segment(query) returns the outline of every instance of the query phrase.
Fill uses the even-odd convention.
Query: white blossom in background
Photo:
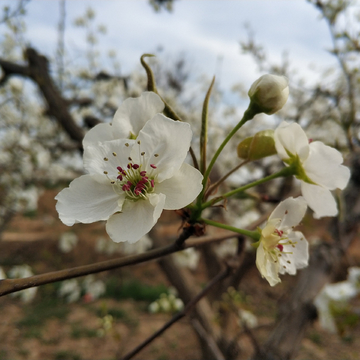
[[[95,280],[94,276],[90,275],[88,275],[82,284],[85,292],[84,299],[88,302],[93,301],[97,299],[105,293],[106,289],[105,283],[101,280]]]
[[[215,251],[217,255],[221,258],[225,258],[229,256],[234,256],[237,252],[238,245],[238,241],[237,238],[232,238],[222,241],[219,245],[215,247]]]
[[[192,270],[196,270],[199,261],[200,255],[198,251],[196,249],[192,248],[188,248],[188,249],[181,251],[177,252],[172,255],[175,262],[178,266],[182,267],[186,267]]]
[[[250,328],[254,328],[258,325],[258,321],[256,316],[251,312],[247,310],[243,309],[239,309],[238,313],[239,319],[239,325],[242,326],[243,326],[244,323],[246,327]]]
[[[284,120],[274,132],[275,146],[279,156],[284,162],[288,166],[295,163],[297,171],[296,177],[301,181],[301,191],[310,208],[314,211],[314,218],[320,218],[326,216],[336,216],[338,212],[336,202],[330,191],[337,189],[344,189],[349,181],[350,175],[350,169],[342,165],[343,158],[340,152],[333,148],[326,145],[319,141],[310,142],[302,128],[296,123],[287,124]]]
[[[140,240],[135,243],[132,244],[128,242],[121,243],[120,246],[121,252],[126,255],[130,255],[143,253],[148,250],[153,246],[153,243],[149,236],[145,235]]]
[[[313,304],[317,307],[320,326],[329,332],[334,334],[338,333],[338,330],[334,316],[334,311],[340,312],[348,307],[348,302],[360,293],[360,267],[350,267],[348,270],[348,276],[346,281],[325,285],[321,291],[316,297]]]
[[[308,243],[303,234],[298,231],[293,231],[294,227],[298,225],[304,216],[307,208],[306,202],[302,197],[294,198],[290,197],[279,204],[274,210],[270,216],[265,226],[261,231],[261,236],[257,250],[256,257],[256,265],[261,275],[273,286],[280,282],[279,274],[286,274],[295,275],[298,269],[305,268],[308,264],[309,255],[308,248]]]
[[[11,268],[8,274],[10,279],[11,278],[25,278],[30,277],[34,275],[29,265],[23,264],[25,265],[17,265]],[[11,296],[16,297],[20,297],[21,301],[25,303],[28,303],[32,301],[35,297],[37,292],[37,287],[32,287],[34,288],[30,288],[22,290],[18,292],[12,293]]]
[[[171,313],[180,311],[184,308],[184,304],[182,300],[178,298],[173,294],[166,294],[164,293],[160,295],[160,298],[153,302],[149,305],[148,309],[150,313]]]
[[[116,243],[115,243],[108,238],[104,237],[99,237],[96,242],[95,249],[98,253],[103,254],[110,256],[116,253],[120,253],[121,249],[120,244]]]
[[[358,291],[353,284],[348,281],[338,282],[340,283],[331,284],[327,284],[322,290],[315,298],[314,303],[318,311],[319,322],[321,327],[331,333],[336,334],[338,331],[335,319],[334,318],[334,310],[340,310],[346,307],[349,300],[357,295]]]
[[[78,237],[75,233],[71,232],[65,232],[61,234],[58,243],[58,247],[60,251],[64,253],[68,253],[77,245],[78,241]]]
[[[259,110],[258,112],[263,112],[269,115],[273,114],[281,109],[285,104],[288,98],[289,92],[288,81],[286,77],[282,76],[267,74],[262,76],[253,83],[250,88],[248,94],[251,100],[250,108],[254,104]]]
[[[60,297],[64,297],[66,301],[66,302],[71,303],[79,300],[81,295],[81,288],[77,280],[75,279],[69,279],[71,280],[66,280],[62,282],[58,291],[58,296]]]
[[[90,173],[73,180],[69,187],[61,191],[56,197],[57,203],[56,207],[60,218],[66,225],[70,226],[77,222],[88,223],[107,219],[106,230],[112,240],[116,242],[127,242],[134,243],[151,230],[164,210],[173,210],[183,208],[192,202],[200,192],[202,188],[202,176],[199,171],[184,162],[190,146],[192,134],[189,124],[171,120],[158,113],[146,123],[135,140],[129,139],[122,139],[100,142],[102,134],[99,134],[98,144],[86,146],[84,152],[84,167]]]

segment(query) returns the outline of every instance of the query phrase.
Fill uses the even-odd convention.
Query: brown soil
[[[65,304],[54,296],[57,284],[50,284],[40,288],[32,304],[23,304],[20,300],[9,295],[0,298],[1,315],[0,320],[0,360],[110,360],[117,359],[132,349],[159,328],[171,318],[171,314],[149,314],[147,308],[149,301],[137,301],[130,299],[102,298],[89,303],[82,299],[75,303]],[[103,222],[87,225],[77,224],[70,228],[60,222],[57,215],[54,198],[58,190],[47,190],[41,198],[36,215],[31,217],[19,215],[13,218],[3,235],[0,244],[0,265],[7,271],[14,265],[26,263],[30,265],[36,274],[108,259],[110,257],[94,252],[96,240],[99,236],[106,236]],[[351,328],[347,328],[343,337],[326,333],[316,322],[307,332],[296,360],[339,360],[343,359],[356,360],[360,358],[360,324],[356,324]],[[242,283],[240,291],[247,309],[255,313],[261,326],[253,332],[260,342],[266,339],[276,314],[276,301],[290,289],[294,277],[284,277],[283,283],[271,289],[254,268],[248,272]],[[175,360],[200,359],[201,355],[197,338],[189,322],[189,318],[184,318],[159,337],[133,359]],[[105,281],[110,277],[119,279],[119,284],[128,281],[137,281],[145,286],[170,285],[155,262],[151,262],[119,270],[98,274],[97,277]],[[60,234],[70,230],[79,236],[79,243],[70,253],[64,254],[58,250],[58,241]],[[252,344],[244,333],[239,340],[242,351],[239,359],[248,359],[252,352]],[[108,331],[101,334],[102,324],[101,320],[107,313],[114,316],[113,327]],[[351,251],[353,264],[360,264],[360,247],[356,243]],[[192,274],[203,284],[203,265]]]

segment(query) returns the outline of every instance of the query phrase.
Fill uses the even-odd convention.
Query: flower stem
[[[241,120],[228,135],[217,150],[212,159],[204,175],[203,184],[203,189],[199,196],[198,195],[197,206],[200,207],[201,203],[204,196],[205,190],[206,192],[206,187],[210,173],[217,159],[224,148],[229,141],[233,136],[246,122],[250,120],[257,114],[250,110],[250,106],[245,112],[243,117]]]
[[[250,237],[255,241],[258,241],[260,238],[261,234],[257,231],[252,231],[238,228],[228,225],[207,219],[203,219],[203,218],[199,220],[209,225],[228,230],[244,235]]]
[[[287,166],[289,167],[284,167],[283,169],[276,173],[248,184],[244,186],[238,188],[222,195],[202,204],[201,207],[202,210],[224,199],[246,190],[250,188],[264,183],[268,181],[279,177],[283,177],[292,175],[296,172],[293,166]]]

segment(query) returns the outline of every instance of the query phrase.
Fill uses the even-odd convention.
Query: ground
[[[0,298],[0,360],[116,360],[132,349],[171,318],[171,314],[149,314],[148,305],[170,286],[155,261],[148,263],[99,274],[95,277],[106,282],[108,290],[104,297],[91,302],[83,296],[78,302],[68,304],[56,295],[61,284],[57,283],[40,287],[34,300],[28,304],[22,303],[20,299],[8,295]],[[106,235],[103,223],[85,225],[77,224],[70,229],[59,221],[55,208],[54,197],[59,190],[47,190],[40,199],[38,211],[14,217],[4,233],[0,245],[0,264],[6,272],[14,265],[27,263],[36,274],[104,260],[110,257],[95,251],[95,245],[98,237]],[[360,337],[360,325],[355,321],[352,327],[347,328],[342,336],[330,334],[320,328],[316,320],[314,325],[308,329],[300,350],[295,360],[354,360],[360,358],[360,342],[355,341]],[[243,280],[240,291],[247,309],[255,313],[261,326],[253,333],[261,340],[265,340],[276,313],[275,300],[291,288],[294,277],[285,277],[283,282],[276,290],[272,288],[262,279],[254,266]],[[189,323],[189,319],[185,317],[152,343],[133,359],[170,360],[200,359],[201,357],[196,336]],[[59,234],[70,230],[74,232],[80,237],[77,245],[70,253],[63,253],[58,250]],[[240,338],[240,345],[243,350],[239,358],[246,359],[252,354],[252,344],[244,333]],[[103,320],[106,315],[112,315],[114,325],[108,330],[104,329]],[[359,265],[359,253],[355,245],[352,253],[354,265]],[[202,265],[192,274],[202,281]]]

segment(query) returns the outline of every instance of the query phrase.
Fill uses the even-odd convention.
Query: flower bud
[[[262,76],[252,84],[248,93],[250,98],[251,102],[249,107],[256,107],[256,113],[264,112],[269,115],[273,114],[278,111],[283,107],[287,100],[289,93],[288,81],[286,77],[268,74]]]
[[[262,158],[276,154],[276,151],[274,137],[274,130],[264,130],[257,133],[252,137],[247,138],[240,142],[237,148],[238,157],[251,161],[258,160]]]

